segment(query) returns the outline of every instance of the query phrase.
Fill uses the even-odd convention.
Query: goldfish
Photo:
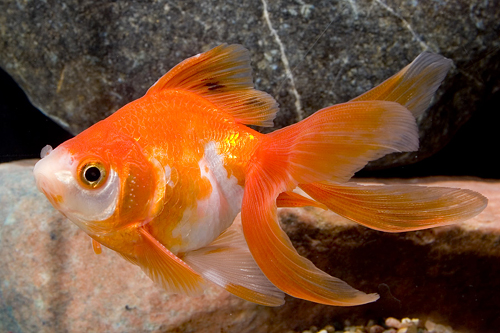
[[[362,185],[349,180],[370,161],[394,152],[416,151],[419,145],[416,118],[424,112],[452,64],[451,60],[426,51],[399,72],[371,90],[348,102],[327,107],[292,125],[264,135],[247,125],[270,127],[278,111],[278,103],[267,93],[254,89],[249,52],[243,46],[224,44],[179,63],[153,85],[144,96],[126,105],[108,117],[55,148],[45,147],[34,169],[36,185],[54,207],[91,237],[94,251],[99,254],[103,245],[139,267],[153,280],[169,292],[199,296],[211,282],[243,299],[263,305],[278,306],[284,304],[284,294],[318,303],[339,306],[352,306],[377,301],[378,294],[363,292],[317,268],[311,261],[298,253],[278,223],[277,208],[313,206],[327,209],[367,227],[386,232],[412,231],[461,222],[479,214],[487,204],[487,199],[480,194],[466,189],[399,185]],[[233,221],[241,213],[241,227],[235,227]]]

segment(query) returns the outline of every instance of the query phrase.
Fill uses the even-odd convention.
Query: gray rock
[[[434,106],[421,120],[421,148],[420,152],[387,157],[371,164],[372,168],[411,163],[430,155],[444,146],[460,126],[466,122],[482,100],[498,89],[500,33],[498,21],[500,6],[498,0],[472,3],[468,0],[434,1],[398,0],[274,1],[157,1],[146,4],[134,1],[105,2],[85,1],[7,1],[0,2],[0,66],[13,76],[38,108],[75,134],[109,115],[123,105],[141,96],[162,75],[181,60],[222,43],[241,43],[251,51],[257,88],[270,92],[280,102],[281,110],[275,122],[277,128],[288,125],[326,106],[346,101],[365,91],[396,72],[424,50],[434,51],[452,59],[456,65],[440,90]]]
[[[395,234],[373,231],[348,221],[331,212],[310,208],[280,210],[280,218],[295,247],[322,269],[364,291],[380,293],[381,299],[374,303],[355,307],[332,307],[288,297],[284,306],[276,308],[264,307],[242,300],[215,286],[210,287],[203,295],[195,298],[179,295],[169,295],[143,274],[141,270],[105,248],[99,257],[93,253],[88,236],[54,209],[42,194],[37,191],[32,175],[33,161],[0,165],[0,332],[84,332],[88,331],[111,332],[277,332],[297,331],[348,320],[353,324],[365,325],[370,319],[393,317],[429,318],[464,332],[494,332],[499,327],[500,292],[498,288],[500,281],[500,201],[499,182],[474,181],[461,179],[411,179],[410,183],[460,187],[476,190],[488,197],[490,202],[484,212],[464,224],[423,231]]]

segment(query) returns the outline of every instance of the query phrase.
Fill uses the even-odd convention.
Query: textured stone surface
[[[195,298],[168,294],[155,285],[136,267],[126,262],[112,251],[105,249],[99,257],[93,253],[88,236],[54,210],[43,196],[37,192],[32,175],[33,162],[0,164],[0,332],[77,332],[86,331],[129,332],[283,332],[289,329],[301,330],[348,320],[353,324],[366,324],[368,320],[389,317],[430,319],[463,331],[492,332],[500,325],[500,245],[500,183],[474,180],[409,180],[413,183],[426,183],[469,188],[479,191],[489,198],[489,206],[481,215],[461,225],[403,234],[389,234],[370,230],[347,221],[330,212],[314,209],[282,209],[280,215],[282,224],[300,253],[304,254],[324,270],[367,292],[380,292],[381,300],[368,305],[346,308],[323,306],[287,296],[284,307],[268,308],[241,300],[214,286],[207,290],[205,295]]]
[[[414,162],[440,149],[486,98],[499,89],[500,33],[498,1],[484,1],[472,3],[468,0],[434,1],[384,0],[252,1],[156,1],[146,4],[135,1],[103,2],[85,1],[32,1],[9,0],[0,2],[0,66],[10,73],[23,88],[35,105],[74,133],[79,132],[130,101],[139,97],[164,73],[181,60],[222,43],[241,43],[251,51],[257,87],[270,93],[278,99],[282,109],[276,121],[277,127],[287,125],[325,106],[349,100],[396,72],[424,50],[438,52],[452,59],[456,66],[447,78],[434,106],[421,123],[422,149],[417,153],[389,157],[371,164],[372,168]]]

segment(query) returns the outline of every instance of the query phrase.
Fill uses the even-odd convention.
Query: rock
[[[204,295],[195,298],[168,294],[151,282],[140,270],[109,250],[98,256],[93,253],[88,236],[52,208],[43,195],[36,190],[32,174],[33,162],[0,164],[0,296],[0,332],[104,331],[109,332],[136,331],[159,332],[273,332],[299,331],[345,321],[353,325],[365,325],[368,319],[394,317],[427,319],[467,331],[491,332],[499,326],[500,292],[497,287],[500,279],[498,263],[500,256],[500,203],[499,182],[457,179],[420,179],[406,180],[411,183],[464,187],[479,191],[491,200],[484,213],[461,225],[401,234],[391,234],[373,231],[350,222],[330,212],[312,208],[296,209],[281,209],[280,214],[281,222],[299,252],[311,259],[318,267],[366,292],[379,292],[382,298],[375,303],[354,307],[336,307],[320,305],[289,297],[281,308],[268,308],[244,301],[215,286],[210,287]]]
[[[278,99],[282,110],[275,122],[277,128],[290,124],[325,106],[346,101],[379,83],[406,65],[425,49],[438,52],[452,59],[456,66],[449,75],[438,95],[434,106],[420,122],[422,148],[419,152],[387,157],[371,164],[371,168],[408,164],[426,157],[443,147],[457,130],[498,87],[500,44],[497,21],[500,9],[493,1],[470,4],[470,0],[456,0],[441,2],[402,0],[381,0],[293,2],[282,0],[203,2],[185,1],[174,4],[163,1],[156,1],[145,6],[135,1],[106,2],[98,5],[92,0],[77,1],[70,0],[62,2],[36,2],[3,1],[0,5],[0,66],[13,76],[37,107],[75,134],[110,114],[128,102],[143,95],[156,80],[173,66],[188,57],[224,42],[244,44],[251,52],[257,87],[270,93]]]
[[[110,249],[97,257],[91,249],[89,237],[52,208],[35,186],[32,174],[33,163],[0,164],[1,203],[0,218],[2,225],[0,232],[0,278],[1,283],[0,332],[25,332],[79,332],[91,330],[106,332],[139,331],[151,331],[214,332],[229,328],[243,332],[253,332],[265,326],[270,313],[267,309],[237,298],[216,287],[210,288],[202,297],[192,298],[168,294],[158,287],[137,267],[128,263]]]

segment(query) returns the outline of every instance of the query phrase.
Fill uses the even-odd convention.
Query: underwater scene
[[[126,332],[419,333],[500,332],[500,174],[497,161],[500,94],[500,0],[388,0],[98,1],[4,0],[0,8],[0,332]]]

